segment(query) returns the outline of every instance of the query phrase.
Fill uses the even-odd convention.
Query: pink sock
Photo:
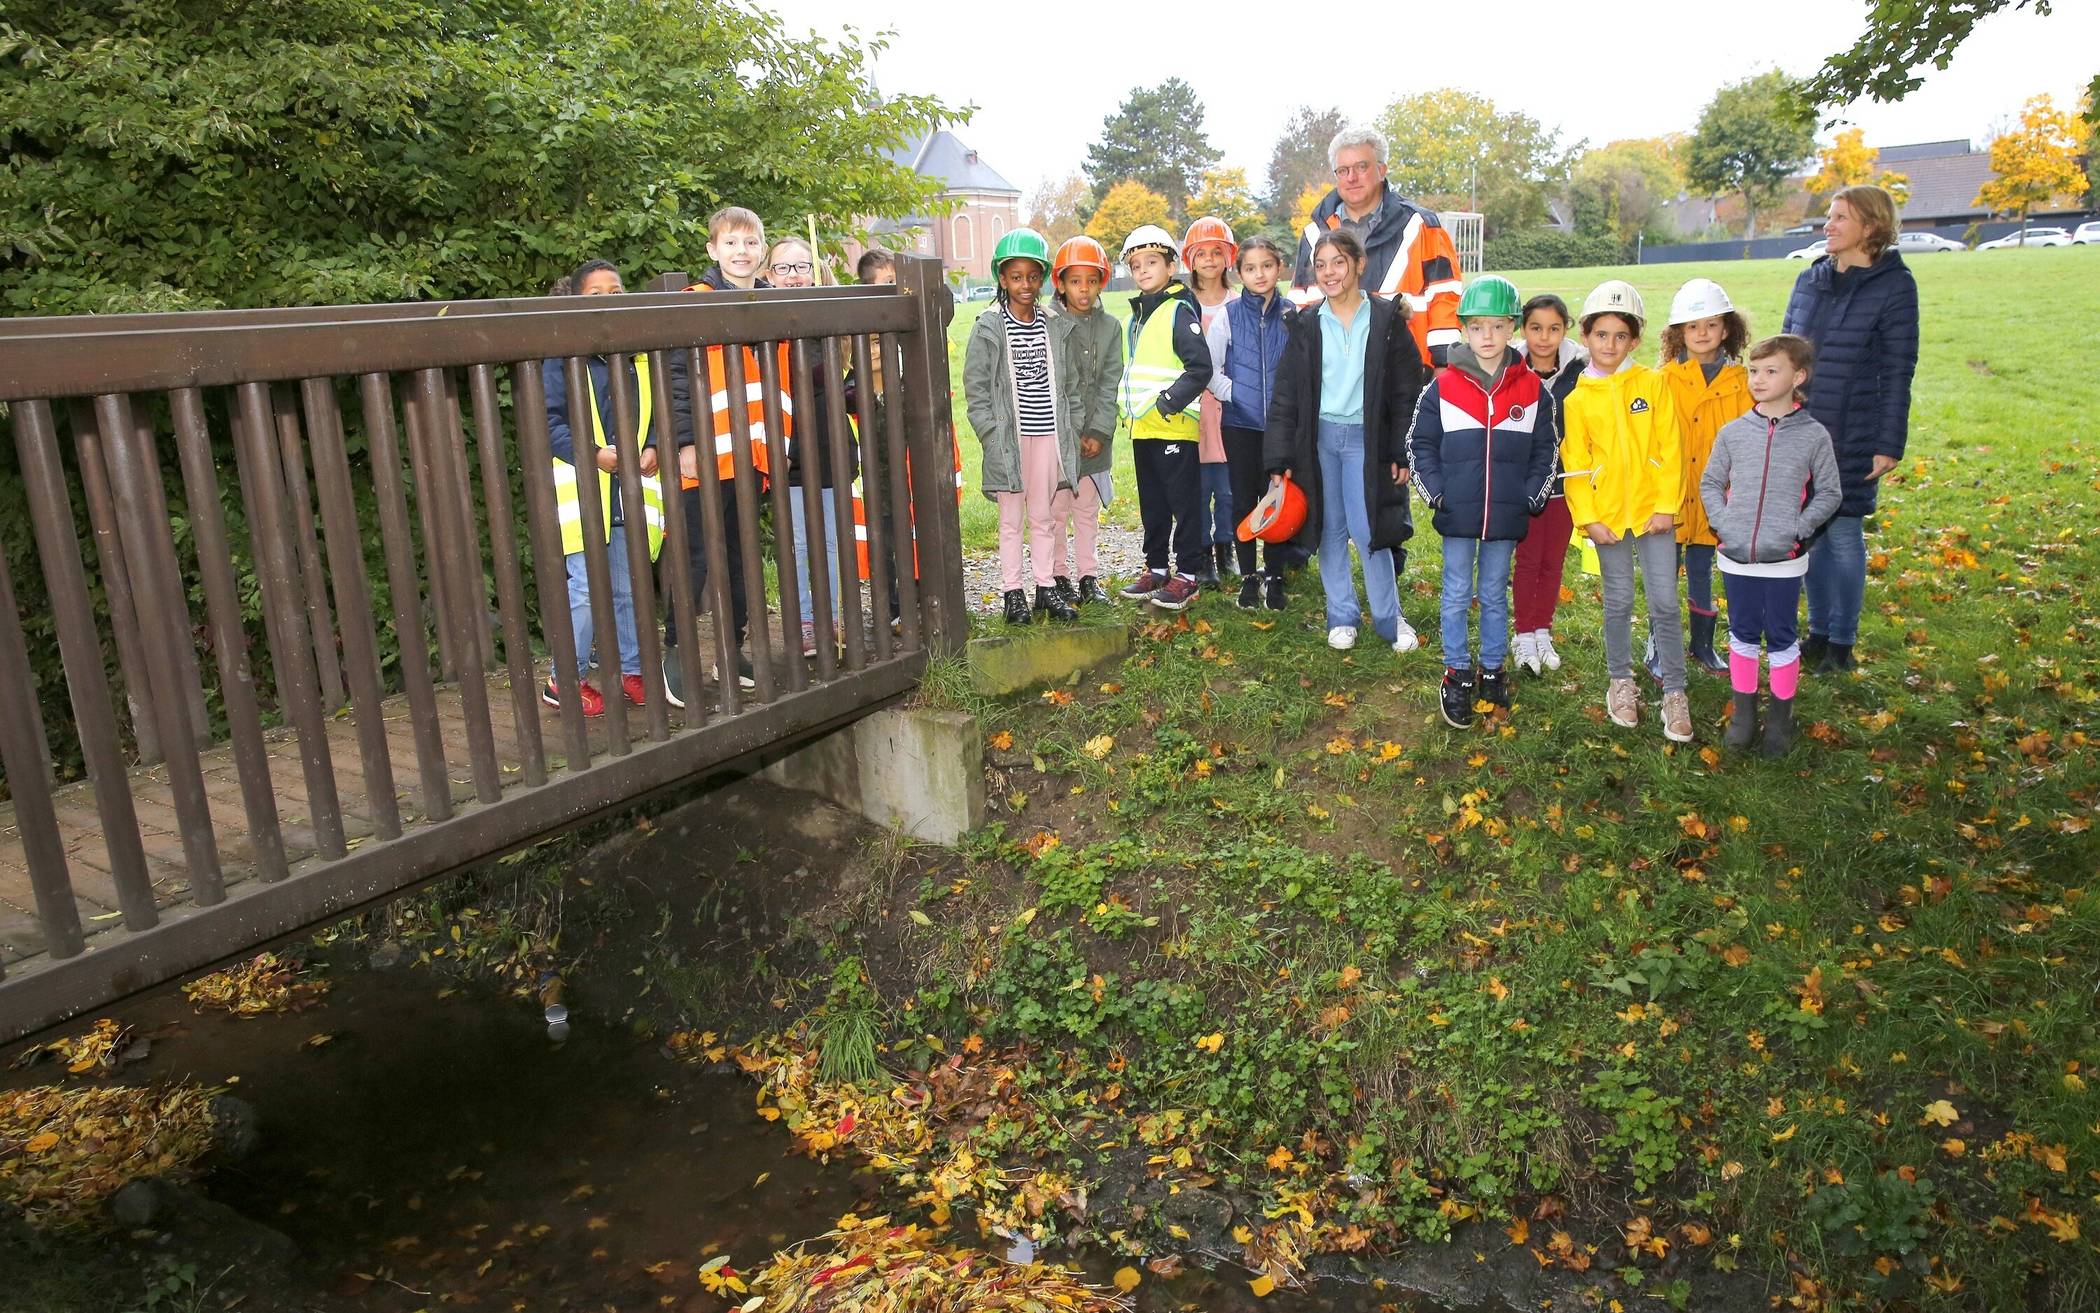
[[[1758,690],[1759,664],[1757,658],[1732,651],[1729,657],[1732,688],[1734,692],[1741,694],[1755,694]]]
[[[1773,697],[1779,700],[1792,700],[1797,692],[1800,673],[1800,662],[1798,658],[1786,663],[1772,666],[1769,673],[1770,684]]]

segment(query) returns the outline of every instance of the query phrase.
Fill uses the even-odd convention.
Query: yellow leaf
[[[1950,1102],[1944,1099],[1940,1099],[1927,1104],[1920,1119],[1920,1124],[1929,1123],[1943,1127],[1950,1125],[1959,1119],[1960,1114]]]
[[[30,1153],[43,1153],[56,1146],[60,1141],[60,1136],[52,1132],[44,1132],[33,1137],[26,1142],[24,1149]]]
[[[1784,1131],[1771,1134],[1771,1140],[1775,1143],[1788,1141],[1794,1137],[1798,1130],[1798,1124],[1790,1124]]]
[[[1513,1246],[1525,1246],[1528,1241],[1528,1220],[1520,1217],[1504,1229]]]
[[[1940,1148],[1951,1157],[1962,1157],[1966,1151],[1965,1141],[1959,1138],[1950,1138],[1941,1142]]]
[[[1215,1032],[1209,1035],[1201,1037],[1195,1042],[1195,1047],[1206,1051],[1215,1055],[1220,1052],[1224,1039],[1222,1032]]]
[[[1491,977],[1486,989],[1494,997],[1498,1004],[1507,998],[1510,993],[1510,989],[1500,981],[1498,977]]]
[[[1251,1230],[1243,1224],[1233,1228],[1232,1236],[1235,1242],[1245,1245],[1251,1243],[1252,1237]]]
[[[1249,1288],[1256,1297],[1266,1297],[1274,1291],[1276,1284],[1272,1276],[1265,1274],[1250,1281]]]
[[[1003,730],[989,738],[989,745],[999,751],[1006,751],[1012,748],[1014,740],[1011,732]]]
[[[1141,1282],[1141,1274],[1133,1267],[1125,1266],[1114,1272],[1113,1283],[1123,1294],[1130,1294]]]
[[[1103,759],[1114,749],[1115,741],[1112,736],[1100,735],[1090,739],[1082,746],[1082,751],[1088,758],[1098,761]]]

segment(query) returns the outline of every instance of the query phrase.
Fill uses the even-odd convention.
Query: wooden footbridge
[[[904,258],[896,285],[0,321],[0,417],[19,467],[0,475],[0,529],[0,1043],[321,924],[703,773],[860,717],[912,690],[928,658],[965,640],[945,331],[953,305],[933,261]],[[624,523],[646,701],[627,705],[610,658],[603,715],[582,715],[542,379],[553,368],[583,397],[589,358],[609,359],[621,504],[643,505],[640,413],[663,451],[678,441],[667,385],[676,359],[695,382],[691,441],[733,455],[733,481],[697,462],[706,587],[695,600],[684,515],[673,505],[654,564],[639,516]],[[713,347],[775,435],[794,399],[826,392],[825,422],[793,437],[828,446],[834,469],[859,468],[864,527],[843,495],[827,523],[817,491],[756,477],[748,407],[730,404],[724,433],[707,401],[707,352]],[[788,498],[804,498],[819,641],[804,660]],[[592,598],[610,597],[611,568],[594,479],[576,483]],[[727,593],[732,531],[753,608],[746,651],[756,687],[741,689]],[[592,606],[598,653],[617,651],[611,606]],[[648,358],[646,407],[622,361]],[[859,542],[839,566],[827,571],[825,542]],[[667,664],[688,690],[683,710],[666,698]],[[541,701],[551,661],[560,709]],[[861,379],[850,416],[843,378]]]

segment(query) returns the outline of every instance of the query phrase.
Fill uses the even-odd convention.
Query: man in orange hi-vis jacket
[[[1364,243],[1367,257],[1361,287],[1388,299],[1398,298],[1409,311],[1409,323],[1424,360],[1434,367],[1443,366],[1448,348],[1462,339],[1457,310],[1463,287],[1456,251],[1450,235],[1432,210],[1393,192],[1386,179],[1388,146],[1382,133],[1365,127],[1347,126],[1330,143],[1329,156],[1337,184],[1317,205],[1299,243],[1291,300],[1302,306],[1321,299],[1312,273],[1312,249],[1322,231],[1350,227]]]

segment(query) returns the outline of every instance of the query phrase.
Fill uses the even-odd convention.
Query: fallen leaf
[[[1141,1275],[1135,1267],[1125,1266],[1115,1272],[1112,1279],[1115,1286],[1126,1295],[1132,1292],[1140,1283],[1142,1279]]]
[[[1248,1282],[1249,1288],[1256,1297],[1265,1297],[1272,1293],[1276,1286],[1275,1279],[1266,1273]]]
[[[1944,1127],[1958,1120],[1960,1115],[1957,1109],[1947,1100],[1941,1099],[1927,1104],[1920,1119],[1920,1124],[1928,1123]]]

